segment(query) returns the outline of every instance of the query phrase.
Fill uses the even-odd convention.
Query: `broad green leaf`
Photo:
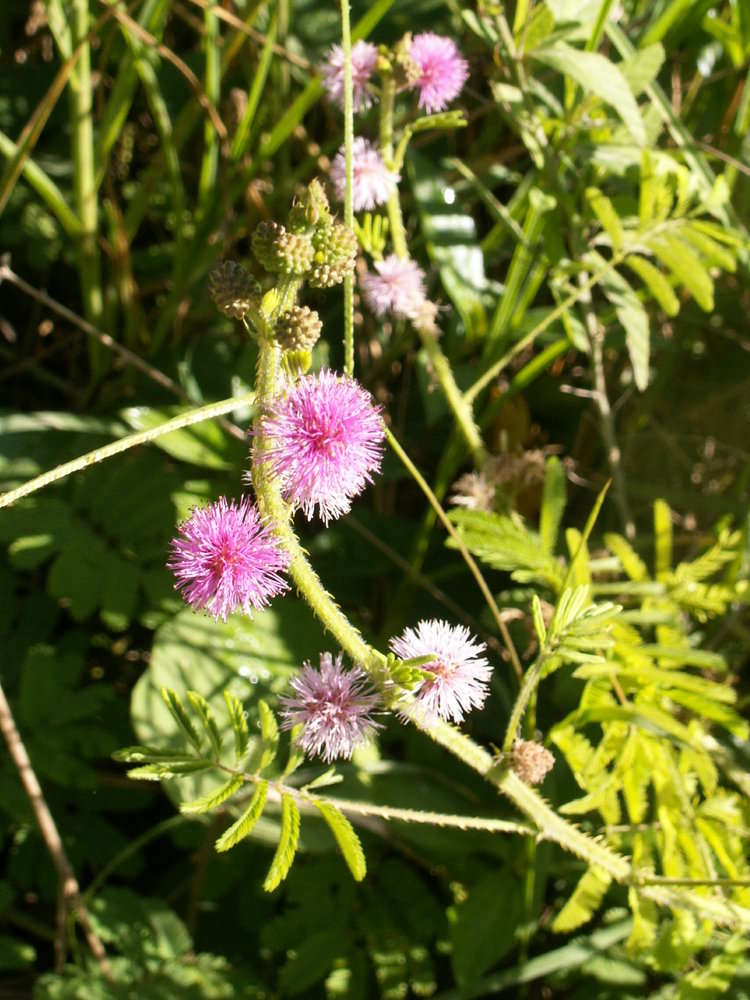
[[[153,443],[174,458],[194,465],[215,469],[236,469],[246,458],[246,449],[241,442],[231,436],[214,421],[204,421],[189,427],[183,428],[156,438]],[[122,416],[134,430],[149,430],[186,411],[187,407],[167,407],[159,410],[143,407],[133,407],[123,411]]]
[[[647,244],[660,261],[691,293],[700,307],[707,312],[712,311],[714,303],[713,291],[715,286],[708,272],[696,254],[687,243],[673,235],[666,234],[647,238]]]
[[[338,808],[329,802],[317,798],[314,803],[328,825],[355,880],[360,881],[366,876],[366,863],[364,853],[359,839],[350,822]]]
[[[639,276],[644,282],[653,296],[668,316],[675,316],[679,311],[680,303],[670,283],[661,271],[645,258],[635,255],[629,255],[625,260],[625,264]]]
[[[652,84],[657,77],[665,58],[665,52],[663,47],[659,42],[648,46],[639,48],[634,54],[627,58],[623,59],[619,66],[633,93],[637,97],[648,87]]]
[[[162,685],[177,691],[195,690],[216,708],[217,720],[224,743],[236,749],[236,739],[229,714],[221,710],[222,695],[226,689],[253,712],[259,695],[273,703],[313,649],[326,648],[321,629],[304,603],[288,597],[271,608],[256,612],[252,619],[240,615],[230,616],[226,624],[185,608],[159,628],[154,637],[150,663],[135,686],[131,700],[131,715],[138,740],[145,745],[175,749],[183,745],[183,739],[159,693]],[[224,781],[214,771],[166,788],[176,801],[195,799],[210,793]],[[254,731],[249,734],[248,751],[259,741],[259,734]]]
[[[522,896],[511,873],[499,872],[488,876],[470,888],[467,899],[450,912],[452,951],[451,961],[457,982],[462,985],[475,979],[505,956],[512,948],[516,931],[523,916]]]
[[[619,67],[599,53],[577,50],[561,40],[548,47],[538,49],[528,55],[568,76],[579,84],[585,92],[594,94],[610,105],[622,119],[637,144],[643,146],[647,140],[646,132],[639,108],[631,90]]]
[[[203,813],[211,811],[226,801],[240,789],[244,784],[243,777],[236,775],[230,778],[224,785],[215,792],[194,801],[182,803],[180,807],[181,812],[186,813]]]
[[[264,780],[260,780],[257,784],[251,800],[249,804],[240,816],[217,840],[215,846],[217,852],[224,852],[230,849],[243,839],[249,835],[263,811],[266,802],[268,783]]]
[[[563,465],[557,457],[551,456],[545,464],[545,472],[540,519],[540,535],[543,548],[550,553],[554,553],[560,524],[567,500],[566,477]]]
[[[483,256],[480,246],[474,219],[464,211],[459,202],[447,200],[443,173],[438,163],[423,154],[412,153],[409,157],[408,162],[413,181],[413,192],[429,256],[438,267],[443,287],[457,309],[469,338],[479,338],[485,334],[487,323],[482,295],[486,285]]]
[[[552,930],[558,933],[566,933],[576,929],[589,920],[600,905],[605,894],[612,880],[610,875],[595,866],[590,866],[579,881],[572,895],[553,921]]]
[[[273,892],[286,877],[292,865],[297,848],[299,834],[300,816],[298,808],[293,798],[287,794],[282,794],[281,833],[279,843],[262,888],[267,892]]]

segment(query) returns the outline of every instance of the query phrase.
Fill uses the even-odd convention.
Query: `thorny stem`
[[[507,727],[502,750],[507,753],[511,750],[521,724],[524,712],[530,700],[538,685],[546,657],[543,652],[526,671],[521,688],[516,698]]]
[[[607,453],[607,459],[611,470],[614,488],[614,497],[627,538],[632,540],[635,536],[636,531],[629,505],[621,460],[621,452],[616,435],[614,419],[607,392],[603,352],[604,334],[591,305],[590,284],[584,271],[579,276],[579,283],[583,292],[581,299],[591,351],[592,372],[594,388],[594,398],[599,415],[601,432]]]
[[[62,464],[14,489],[0,495],[0,509],[10,506],[18,500],[66,477],[141,444],[151,442],[168,433],[221,415],[248,406],[253,402],[254,394],[248,394],[243,396],[233,397],[186,412],[153,428],[124,437],[110,444],[87,453],[67,463]]]
[[[48,807],[3,689],[0,684],[0,729],[29,800],[37,823],[58,875],[59,885],[58,932],[55,938],[56,965],[61,969],[65,959],[65,932],[68,908],[72,910],[79,921],[91,950],[105,976],[112,982],[112,973],[103,944],[92,927],[74,872],[66,853],[54,819]]]

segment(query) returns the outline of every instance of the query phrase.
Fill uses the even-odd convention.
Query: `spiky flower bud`
[[[272,221],[261,221],[252,236],[252,248],[256,257],[266,270],[275,273],[281,273],[288,276],[302,276],[307,272],[313,260],[314,250],[309,237],[300,233],[290,233],[284,226]]]
[[[319,288],[331,287],[343,281],[347,274],[352,273],[355,265],[357,246],[356,236],[350,228],[341,223],[334,222],[330,224],[317,227],[311,238],[315,253],[313,265],[308,279],[311,286]]]
[[[528,784],[534,785],[541,783],[554,765],[554,755],[541,744],[533,741],[517,740],[512,747],[511,758],[512,769],[519,778]]]
[[[218,309],[227,316],[237,319],[242,319],[250,309],[257,305],[260,286],[243,266],[234,261],[226,260],[215,266],[209,274],[209,292]]]
[[[275,338],[284,351],[311,350],[319,338],[322,328],[322,322],[317,312],[305,306],[294,306],[279,318],[275,331]]]
[[[292,207],[289,217],[289,226],[292,232],[299,233],[319,224],[326,224],[330,217],[330,211],[329,202],[322,184],[318,179],[314,178],[308,186],[304,194]]]

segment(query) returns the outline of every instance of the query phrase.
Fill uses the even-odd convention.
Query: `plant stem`
[[[384,681],[385,658],[367,644],[325,589],[320,579],[308,561],[290,523],[290,511],[283,499],[276,480],[264,456],[270,446],[256,424],[252,478],[260,511],[273,525],[282,545],[290,557],[289,574],[317,617],[355,663],[367,670],[374,678]],[[280,350],[277,344],[268,338],[260,338],[256,386],[256,399],[259,412],[262,412],[264,402],[275,394],[280,355]]]
[[[102,312],[101,270],[98,243],[98,208],[95,169],[95,155],[93,121],[93,91],[91,73],[91,47],[88,41],[89,19],[88,0],[71,0],[72,45],[80,49],[78,60],[70,78],[74,186],[75,202],[82,229],[79,245],[79,271],[84,313],[87,320],[95,325],[99,323]],[[95,376],[101,373],[102,355],[97,344],[91,344],[90,359]]]
[[[391,431],[386,428],[386,437],[391,447],[425,494],[437,516],[455,543],[468,567],[475,579],[490,609],[508,651],[514,671],[520,683],[523,672],[514,644],[492,594],[479,568],[462,539],[424,478],[414,465]]]
[[[18,500],[64,478],[72,473],[79,471],[138,445],[151,442],[168,433],[221,415],[246,406],[254,401],[254,393],[242,396],[234,397],[196,409],[191,410],[157,426],[120,439],[110,444],[87,453],[67,463],[62,464],[16,488],[0,495],[0,509],[10,506]]]
[[[530,667],[526,671],[521,688],[516,698],[507,727],[502,749],[506,753],[510,751],[515,740],[526,708],[539,682],[542,670],[546,657],[543,651]]]
[[[353,229],[354,220],[353,209],[353,101],[351,59],[351,37],[349,0],[340,0],[342,35],[342,46],[344,54],[344,134],[345,156],[345,180],[344,223],[349,229]],[[344,282],[344,369],[346,374],[352,378],[354,370],[353,273],[347,273]]]
[[[6,742],[11,757],[30,802],[38,826],[57,872],[59,882],[58,931],[55,940],[55,949],[58,967],[62,968],[65,957],[65,930],[69,906],[78,918],[90,948],[105,976],[112,982],[112,973],[103,944],[91,925],[87,910],[82,898],[76,877],[65,850],[53,817],[48,807],[3,689],[0,684],[0,730]]]
[[[614,419],[607,392],[603,353],[604,332],[599,323],[592,307],[590,291],[591,283],[583,271],[579,276],[579,283],[583,291],[581,299],[591,351],[591,356],[594,397],[600,420],[600,429],[607,453],[608,462],[612,475],[615,502],[619,511],[626,537],[631,540],[635,537],[636,531],[628,501],[625,480],[621,460],[621,451],[617,440]]]

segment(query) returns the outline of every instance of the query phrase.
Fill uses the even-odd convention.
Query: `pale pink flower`
[[[365,300],[372,311],[379,316],[389,312],[401,317],[412,318],[418,316],[425,301],[424,272],[413,260],[400,258],[394,253],[382,260],[374,262],[375,273],[369,272],[362,277],[360,282]]]
[[[251,609],[268,606],[271,599],[289,588],[281,573],[288,568],[289,558],[271,529],[263,522],[256,506],[245,496],[238,502],[222,497],[208,507],[195,508],[187,519],[178,526],[179,536],[172,540],[170,558],[167,564],[177,579],[176,588],[181,588],[184,600],[197,609],[204,609],[219,619],[226,620],[229,613],[240,610],[251,614]]]
[[[295,741],[308,756],[320,756],[327,764],[338,758],[350,759],[354,750],[368,741],[380,726],[369,714],[378,706],[379,697],[370,685],[363,670],[356,666],[350,671],[343,670],[341,653],[334,660],[331,653],[321,653],[319,671],[306,661],[301,671],[291,682],[293,695],[281,698],[282,729],[290,729],[301,723],[302,729]]]
[[[355,137],[353,141],[352,155],[353,175],[353,211],[369,211],[386,202],[395,191],[400,175],[389,170],[374,145],[368,140],[362,137]],[[342,147],[332,162],[330,173],[335,195],[340,202],[344,202],[346,185],[346,165],[344,148]]]
[[[369,82],[377,64],[378,54],[376,46],[361,39],[353,45],[351,51],[351,59],[353,110],[357,112],[368,109],[373,103],[373,95]],[[330,100],[344,109],[344,49],[339,45],[333,45],[328,53],[326,62],[319,67],[324,87]]]
[[[414,36],[410,49],[410,57],[420,66],[421,74],[415,84],[419,91],[418,106],[429,113],[443,110],[460,92],[468,76],[468,64],[462,56],[452,39],[428,32]]]
[[[301,507],[306,517],[311,520],[317,506],[319,516],[326,522],[349,511],[352,498],[358,495],[372,479],[372,473],[378,471],[382,460],[384,431],[380,410],[369,393],[353,379],[325,370],[304,377],[270,402],[259,426],[260,431],[270,443],[270,447],[257,457],[262,461],[269,461],[287,500]]]
[[[426,723],[441,718],[460,723],[468,712],[483,705],[489,693],[489,684],[492,668],[482,654],[486,649],[485,644],[477,641],[465,626],[451,626],[448,622],[437,620],[422,620],[413,628],[408,628],[399,636],[390,641],[390,649],[402,660],[434,654],[435,660],[420,668],[429,672],[434,676],[423,681],[415,692],[417,710]]]

